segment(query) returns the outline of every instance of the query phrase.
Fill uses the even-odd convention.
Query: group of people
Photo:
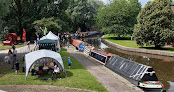
[[[68,48],[70,43],[69,42],[71,38],[72,34],[68,33],[64,33],[59,36],[61,41],[61,43],[62,41],[64,48],[66,43],[67,44]],[[79,38],[78,37],[78,35],[77,31],[74,35],[75,39]]]
[[[16,60],[17,56],[17,51],[15,46],[13,44],[12,46],[13,52],[10,48],[8,52],[9,59],[10,65],[11,63],[11,68],[14,69],[14,65],[15,65],[16,68],[15,69],[16,70],[15,73],[16,75],[19,74],[19,63],[17,59]],[[14,63],[15,63],[16,64],[14,64]]]
[[[31,74],[34,75],[43,75],[44,70],[49,74],[53,73],[52,74],[52,79],[57,79],[58,75],[61,77],[61,70],[62,70],[58,62],[56,62],[52,59],[48,58],[43,58],[41,59],[35,63],[33,65],[31,70]],[[56,76],[56,77],[53,76],[57,75]]]
[[[62,34],[60,37],[61,42],[62,40],[63,46],[64,48],[66,43],[69,48],[69,46],[70,34],[68,33],[64,34],[66,33]]]

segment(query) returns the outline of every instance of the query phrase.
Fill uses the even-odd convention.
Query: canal
[[[152,66],[155,71],[158,78],[164,85],[165,89],[169,91],[167,92],[174,92],[174,57],[161,56],[159,55],[144,54],[133,52],[124,51],[117,48],[114,48],[110,46],[105,45],[101,39],[100,35],[99,37],[87,38],[83,38],[82,40],[92,45],[96,48],[106,51],[106,52],[115,54],[121,56],[119,57],[123,57],[127,59],[132,59],[132,60],[140,63],[143,64],[150,66]]]

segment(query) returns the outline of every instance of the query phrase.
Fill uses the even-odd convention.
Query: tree
[[[74,33],[78,28],[81,28],[83,32],[84,31],[85,31],[94,26],[95,22],[94,17],[95,14],[97,13],[98,9],[102,3],[100,2],[102,1],[94,0],[72,0],[70,3],[70,5],[68,9],[65,11],[71,16],[72,22],[71,24],[73,28]]]
[[[4,38],[4,35],[6,35],[6,32],[7,32],[5,27],[5,31],[2,26],[2,24],[5,22],[1,19],[7,14],[10,2],[10,0],[2,0],[0,3],[0,39]],[[5,34],[4,34],[4,33],[5,33]]]
[[[54,1],[56,0],[22,0],[21,3],[22,4],[15,3],[20,0],[13,0],[13,1],[10,6],[9,11],[9,13],[2,19],[6,22],[2,25],[4,25],[8,27],[10,32],[14,32],[21,36],[22,32],[21,29],[19,32],[20,27],[19,29],[19,12],[18,14],[19,9],[16,7],[19,7],[19,5],[22,5],[20,11],[21,9],[21,21],[20,23],[22,28],[25,28],[25,29],[27,33],[27,38],[30,38],[30,35],[35,31],[34,27],[32,23],[35,21],[40,20],[44,18],[49,18],[53,17],[59,21],[62,26],[61,31],[66,30],[70,30],[70,27],[68,26],[71,21],[71,20],[65,11],[69,5],[69,0],[59,0],[59,2],[55,3]]]
[[[99,11],[96,16],[97,25],[101,30],[103,33],[114,34],[118,36],[119,38],[122,35],[132,34],[133,32],[133,27],[136,22],[136,17],[141,9],[141,4],[137,1],[139,0],[115,0],[110,4],[100,8]]]
[[[42,28],[43,30],[46,26],[47,30],[51,30],[53,32],[57,34],[59,31],[60,33],[61,27],[62,26],[58,24],[59,20],[55,20],[55,18],[53,17],[49,18],[44,18],[40,20],[34,21],[33,23],[35,30],[36,28],[37,34],[43,35],[43,33],[41,29]]]
[[[135,39],[137,42],[137,44],[142,46],[146,43],[150,43],[151,45],[155,45],[155,47],[160,47],[164,45],[167,41],[167,43],[174,42],[174,33],[172,29],[172,22],[173,16],[171,8],[171,4],[170,0],[155,0],[151,2],[148,2],[144,8],[142,9],[137,18],[138,23],[135,25],[134,30],[134,35]]]

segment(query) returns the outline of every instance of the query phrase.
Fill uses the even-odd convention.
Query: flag
[[[46,35],[47,31],[47,30],[46,26],[44,30],[44,35]]]
[[[22,41],[25,41],[26,39],[26,32],[24,28],[23,29]]]
[[[38,34],[37,37],[36,44],[38,44],[39,38]]]

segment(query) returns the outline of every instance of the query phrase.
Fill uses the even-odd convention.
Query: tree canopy
[[[8,9],[10,4],[10,0],[2,0],[0,3],[0,38],[1,40],[4,36],[4,32],[6,34],[7,33],[6,30],[3,29],[7,29],[8,28],[3,28],[2,25],[4,22],[2,19],[8,12]]]
[[[57,20],[53,17],[49,18],[44,18],[40,20],[34,21],[33,23],[34,27],[37,31],[37,34],[42,34],[43,36],[43,33],[41,29],[41,28],[44,29],[45,27],[49,30],[50,30],[55,33],[56,33],[60,32],[61,28],[61,25],[58,24],[59,20]]]
[[[0,13],[1,11],[0,18],[0,27],[5,27],[10,31],[8,32],[13,32],[17,33],[18,36],[22,36],[22,30],[24,27],[27,33],[27,38],[29,38],[31,34],[35,32],[39,32],[39,26],[46,26],[49,30],[57,33],[58,32],[73,32],[77,31],[78,28],[80,28],[84,31],[91,27],[95,24],[94,16],[98,10],[98,9],[102,3],[98,0],[56,0],[58,1],[52,0],[4,0],[0,2]],[[43,21],[47,21],[46,24],[42,24],[46,22]],[[10,12],[5,12],[8,11]]]
[[[153,0],[155,1],[148,2],[143,9],[142,9],[137,18],[138,23],[135,25],[134,30],[134,35],[135,39],[137,42],[137,44],[142,46],[146,43],[150,43],[151,45],[155,45],[157,47],[163,46],[166,43],[174,42],[174,33],[172,29],[172,24],[173,16],[171,8],[171,1],[169,0]]]
[[[75,31],[79,28],[83,29],[82,30],[82,31],[86,31],[89,28],[93,27],[95,23],[94,16],[97,12],[99,7],[104,4],[101,1],[97,0],[72,0],[69,7],[66,11],[71,17],[72,21],[72,27],[73,29],[71,30]]]
[[[119,38],[122,35],[132,34],[133,32],[133,27],[136,22],[136,18],[138,14],[141,9],[141,5],[139,1],[138,3],[138,0],[114,0],[111,4],[107,5],[104,6],[99,9],[99,11],[96,16],[97,26],[100,28],[103,33],[114,34],[118,36]]]

